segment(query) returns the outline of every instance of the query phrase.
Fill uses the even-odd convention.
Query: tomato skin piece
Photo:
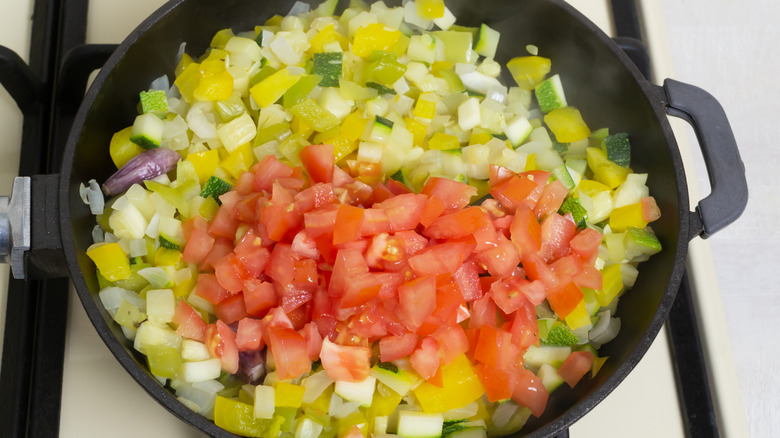
[[[418,334],[407,332],[400,336],[394,336],[392,335],[383,337],[379,340],[380,362],[388,362],[408,356],[415,350],[418,340]]]
[[[214,307],[217,318],[227,324],[231,324],[248,316],[243,298],[243,294],[239,293],[227,298]]]
[[[256,319],[249,317],[245,317],[238,322],[236,337],[236,343],[239,351],[248,351],[259,350],[265,347],[265,340],[263,334],[264,328],[264,324],[262,320]]]
[[[457,239],[471,234],[484,226],[490,219],[481,208],[473,206],[464,209],[451,214],[438,217],[431,225],[423,230],[423,234],[429,237],[440,239]]]
[[[322,345],[323,339],[318,329],[316,324],[312,322],[307,322],[302,329],[304,338],[307,344],[307,352],[309,360],[316,361],[319,357]]]
[[[439,348],[438,352],[441,359],[441,364],[446,365],[450,363],[459,356],[467,352],[469,348],[468,339],[464,330],[460,325],[456,325],[444,326],[439,328],[429,336],[435,339]]]
[[[335,164],[334,149],[333,145],[309,145],[300,150],[299,157],[310,179],[316,183],[328,183],[333,181],[333,169]]]
[[[221,362],[223,371],[234,375],[238,370],[238,349],[235,338],[235,334],[223,321],[219,320],[214,324],[207,325],[205,332],[205,343],[212,357],[219,358]]]
[[[268,344],[273,355],[277,367],[276,372],[281,380],[293,379],[311,370],[311,364],[307,352],[307,343],[304,337],[291,328],[271,326],[270,324],[267,330],[268,336]]]
[[[477,263],[473,258],[469,258],[452,274],[454,282],[455,281],[462,296],[466,302],[470,302],[480,298],[483,294],[479,279],[479,271]]]
[[[528,407],[537,418],[543,414],[546,407],[549,395],[541,380],[529,370],[525,369],[519,369],[516,374],[516,383],[512,395],[512,399],[520,405]]]
[[[430,177],[426,182],[420,193],[432,198],[437,198],[445,208],[445,214],[449,214],[459,210],[467,206],[473,197],[477,195],[477,189],[464,183],[446,178],[436,177]]]
[[[206,324],[198,313],[187,303],[183,301],[178,301],[172,321],[177,325],[176,332],[179,335],[183,337],[203,342],[205,338],[205,334]]]
[[[267,282],[257,279],[249,279],[245,281],[245,288],[242,295],[244,300],[246,310],[248,314],[259,317],[263,317],[270,309],[278,305],[278,299],[272,283]]]
[[[398,287],[398,292],[400,311],[405,320],[404,323],[410,331],[416,332],[428,316],[433,312],[436,307],[436,281],[434,276],[427,276],[414,279],[405,283]]]
[[[233,295],[220,285],[215,275],[207,273],[200,273],[198,277],[195,289],[195,293],[215,306],[225,299]]]
[[[380,208],[386,211],[391,228],[393,232],[415,229],[419,223],[427,200],[427,196],[413,193],[407,193],[388,199],[374,206]]]
[[[213,247],[215,240],[211,235],[209,235],[207,230],[195,227],[191,233],[184,248],[182,255],[182,260],[188,263],[200,264],[206,257]]]
[[[483,363],[478,363],[474,368],[475,372],[480,379],[485,390],[486,395],[490,402],[496,402],[510,398],[512,395],[515,383],[512,375],[508,372],[491,367]]]
[[[439,347],[435,339],[431,337],[425,337],[420,343],[419,347],[411,354],[410,358],[411,366],[421,377],[427,381],[431,380],[436,374],[440,367],[439,352],[438,354]]]
[[[642,217],[643,221],[650,223],[661,218],[661,212],[654,197],[652,196],[642,197],[641,202]]]
[[[369,347],[345,346],[336,344],[325,338],[322,343],[322,348],[319,355],[324,369],[330,378],[335,381],[360,382],[364,381],[368,376],[370,372],[370,363],[371,351]]]
[[[557,373],[566,381],[569,386],[573,388],[591,368],[594,358],[593,354],[588,351],[574,351],[564,360]]]
[[[337,245],[357,240],[360,236],[360,227],[363,220],[364,212],[362,208],[350,206],[342,203],[338,208],[336,216],[336,221],[333,236],[333,244]]]

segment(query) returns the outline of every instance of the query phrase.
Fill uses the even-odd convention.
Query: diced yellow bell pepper
[[[262,437],[274,429],[276,433],[272,436],[278,436],[281,417],[275,416],[272,420],[262,419],[258,419],[254,417],[254,406],[247,404],[221,396],[217,396],[214,408],[214,423],[218,426],[228,431],[242,436],[253,437]]]
[[[351,430],[353,426],[357,426],[357,427],[365,437],[368,433],[368,422],[365,415],[362,411],[358,410],[343,418],[337,419],[337,426],[338,436],[341,437],[347,434]]]
[[[533,90],[539,83],[543,81],[545,77],[551,70],[551,59],[536,56],[527,56],[523,57],[516,57],[507,62],[507,67],[513,77],[520,88],[526,90]]]
[[[414,116],[419,117],[425,119],[431,119],[435,116],[436,108],[436,104],[438,99],[434,93],[422,93],[418,99],[414,109]]]
[[[427,125],[415,119],[406,117],[404,120],[407,126],[407,130],[409,130],[413,135],[413,144],[416,146],[421,146],[424,144],[427,133]]]
[[[109,150],[112,160],[118,169],[122,167],[131,159],[143,152],[144,149],[129,140],[131,139],[132,125],[114,134],[110,142]]]
[[[207,197],[201,205],[198,211],[198,215],[207,220],[207,221],[211,221],[215,216],[220,206],[213,197]]]
[[[353,141],[359,139],[362,135],[368,122],[368,119],[361,116],[357,110],[347,116],[343,122],[340,129],[341,134],[346,138]]]
[[[293,117],[290,124],[292,132],[300,135],[304,138],[309,138],[314,131],[314,129],[298,117]]]
[[[371,406],[367,410],[366,414],[370,417],[388,416],[393,413],[395,409],[400,403],[402,399],[402,396],[391,389],[383,385],[381,392],[378,388],[374,393],[374,394]]]
[[[290,112],[295,116],[318,132],[326,131],[340,124],[340,120],[332,113],[325,108],[318,104],[315,100],[309,98],[291,107]]]
[[[577,304],[577,306],[564,318],[567,325],[573,330],[575,330],[579,328],[587,325],[591,322],[589,314],[588,314],[584,299]]]
[[[235,178],[238,179],[242,173],[249,170],[254,163],[254,155],[249,143],[244,143],[231,152],[220,164],[221,169],[222,168]]]
[[[201,61],[200,68],[201,75],[211,75],[219,73],[226,70],[226,65],[225,60],[228,56],[227,51],[216,49],[212,49],[206,57]]]
[[[649,224],[643,219],[641,203],[637,203],[614,208],[610,214],[609,224],[611,229],[616,232],[624,232],[628,227],[644,228]]]
[[[448,364],[441,367],[443,387],[438,387],[425,381],[417,387],[413,391],[424,411],[429,413],[442,412],[462,407],[476,400],[484,394],[484,389],[480,380],[474,372],[471,364],[465,355],[461,355]]]
[[[550,130],[555,136],[558,142],[565,143],[570,143],[585,139],[590,135],[590,130],[584,121],[579,110],[570,106],[554,109],[544,116],[544,120]]]
[[[428,141],[428,148],[431,149],[445,150],[460,149],[460,142],[457,136],[436,132]]]
[[[155,375],[166,378],[173,378],[179,371],[182,362],[181,355],[178,349],[172,346],[160,345],[146,345],[146,354],[150,371]]]
[[[175,69],[174,73],[175,77],[177,77],[184,71],[187,66],[193,62],[193,60],[191,56],[186,53],[183,53],[181,58]]]
[[[444,16],[445,10],[444,0],[417,0],[416,5],[417,14],[422,18],[429,20],[440,18]]]
[[[197,277],[194,275],[190,277],[190,278],[175,285],[172,289],[175,297],[183,299],[186,299],[194,289],[197,283]]]
[[[596,376],[606,361],[606,360],[610,357],[607,356],[603,357],[595,357],[591,368],[591,376],[592,378]]]
[[[268,19],[264,24],[266,26],[281,26],[282,21],[283,17],[277,14]]]
[[[291,75],[287,69],[281,69],[256,84],[249,90],[256,103],[262,108],[270,105],[274,103],[283,96],[285,92],[297,82],[300,77],[299,75]]]
[[[525,165],[524,167],[524,171],[529,171],[536,170],[537,168],[536,155],[537,154],[533,153],[527,156]]]
[[[176,266],[182,258],[182,253],[178,250],[161,247],[155,252],[154,259],[154,264],[157,266]]]
[[[293,166],[300,166],[302,163],[299,156],[300,153],[303,148],[308,145],[308,141],[296,134],[289,137],[279,145],[278,150]]]
[[[205,101],[213,101],[226,100],[232,96],[233,88],[233,77],[228,71],[224,70],[216,74],[202,76],[197,86],[193,92],[193,97],[198,100]]]
[[[325,51],[324,46],[332,42],[336,41],[336,33],[334,25],[330,24],[325,27],[319,32],[309,41],[311,47],[307,50],[309,54],[324,52]]]
[[[386,26],[380,23],[372,23],[359,29],[354,36],[352,50],[355,55],[365,58],[370,55],[375,51],[386,51],[392,48],[398,41],[402,35],[400,31]]]
[[[469,141],[469,145],[484,144],[488,142],[493,138],[491,134],[484,132],[472,132]]]
[[[354,152],[358,149],[358,140],[351,140],[343,136],[339,136],[331,140],[330,143],[332,143],[334,147],[334,156],[337,163]]]
[[[389,51],[400,57],[406,54],[410,43],[412,38],[401,33],[398,39],[389,49]]]
[[[596,298],[599,304],[603,307],[609,305],[615,297],[619,295],[623,288],[623,283],[620,263],[607,266],[602,272],[603,278],[603,284],[602,289],[596,291]]]
[[[182,72],[177,77],[174,82],[186,102],[191,103],[193,100],[193,93],[198,86],[202,75],[200,71],[200,64],[193,62],[186,66]]]
[[[103,277],[109,281],[112,282],[129,278],[131,274],[129,259],[121,247],[118,243],[108,243],[101,245],[93,245],[87,252],[87,256],[93,261]]]
[[[209,177],[213,175],[220,162],[218,149],[210,150],[193,154],[189,154],[186,159],[192,163],[198,176],[201,185],[205,184]]]
[[[624,182],[628,174],[633,172],[632,169],[620,166],[608,159],[605,152],[599,148],[587,147],[586,152],[588,165],[594,174],[594,179],[602,183],[611,189],[614,189]]]
[[[212,39],[211,44],[210,42],[210,47],[217,49],[224,49],[227,43],[231,38],[235,36],[233,31],[229,28],[223,29],[217,32]]]
[[[275,386],[275,407],[284,407],[297,408],[301,407],[303,397],[305,390],[303,386],[293,384],[285,382],[278,382]]]
[[[577,186],[577,192],[580,192],[587,196],[592,197],[596,194],[602,192],[608,192],[612,195],[612,190],[607,186],[597,181],[589,179],[582,179]],[[576,192],[575,195],[576,198]]]

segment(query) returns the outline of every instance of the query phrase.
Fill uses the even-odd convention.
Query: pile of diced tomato
[[[547,299],[556,314],[568,314],[581,298],[580,287],[601,289],[601,274],[593,266],[602,237],[596,230],[578,229],[570,216],[557,213],[569,190],[559,181],[549,182],[550,174],[539,170],[516,174],[493,165],[490,176],[491,199],[472,206],[477,190],[469,185],[442,178],[430,178],[419,194],[392,180],[369,187],[335,165],[332,145],[311,145],[299,154],[304,166],[293,168],[269,156],[241,176],[233,190],[220,197],[221,206],[211,223],[197,217],[185,223],[184,261],[198,264],[199,272],[195,293],[213,304],[218,321],[209,325],[184,301],[179,302],[175,318],[180,336],[205,341],[213,356],[221,358],[225,372],[236,373],[239,367],[239,352],[270,348],[280,380],[294,378],[310,371],[312,362],[319,359],[331,380],[362,381],[368,376],[371,364],[409,357],[413,369],[428,382],[440,385],[440,367],[464,353],[470,358],[491,402],[512,398],[540,416],[548,396],[539,378],[523,367],[523,352],[539,340],[535,307]],[[563,377],[576,382],[590,367],[592,355],[582,351],[560,370]]]

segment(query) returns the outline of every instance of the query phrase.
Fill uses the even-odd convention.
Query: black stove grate
[[[103,63],[115,46],[85,45],[88,0],[34,0],[29,66],[11,51],[0,46],[0,82],[11,94],[24,114],[22,149],[19,170],[21,176],[58,173],[65,142],[89,74]],[[6,437],[57,437],[59,433],[65,339],[68,308],[69,280],[64,279],[9,281],[0,386],[0,427]],[[696,316],[687,276],[685,276],[668,321],[678,389],[688,436],[699,437],[719,437]],[[642,41],[641,19],[634,0],[610,0],[617,34],[616,41],[649,80],[651,76],[650,56]],[[558,437],[569,437],[567,430]]]

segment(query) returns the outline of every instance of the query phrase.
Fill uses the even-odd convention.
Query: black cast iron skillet
[[[569,102],[581,110],[589,127],[608,127],[614,132],[629,132],[632,144],[632,167],[636,173],[650,173],[648,185],[664,216],[652,225],[665,250],[640,266],[640,275],[633,289],[621,298],[617,313],[623,326],[617,338],[603,347],[600,354],[611,357],[594,379],[585,379],[573,389],[564,385],[552,393],[544,416],[530,419],[522,433],[536,437],[554,435],[580,418],[611,392],[637,364],[655,338],[667,315],[683,275],[689,239],[708,236],[734,221],[744,209],[748,197],[743,165],[723,109],[709,94],[695,87],[667,79],[662,88],[647,82],[613,41],[573,8],[559,0],[485,1],[447,0],[447,5],[465,26],[485,22],[502,33],[496,59],[501,62],[524,54],[527,43],[540,47],[540,54],[553,60],[553,73],[560,73]],[[78,185],[93,178],[103,182],[114,170],[107,147],[113,133],[133,123],[139,91],[147,89],[153,79],[165,73],[172,79],[179,45],[186,41],[189,54],[200,54],[207,48],[213,34],[221,29],[247,30],[276,14],[285,15],[295,1],[227,0],[176,0],[163,6],[131,33],[108,60],[87,93],[75,119],[67,145],[59,178],[59,216],[52,218],[52,213],[32,212],[59,224],[63,254],[71,277],[88,316],[110,350],[133,377],[156,400],[175,415],[212,436],[232,436],[178,402],[172,392],[159,384],[148,372],[143,356],[135,352],[99,301],[94,266],[85,254],[95,221],[78,196]],[[713,192],[690,211],[686,180],[678,148],[666,114],[683,118],[694,127],[706,162]],[[348,2],[342,1],[338,13]]]

